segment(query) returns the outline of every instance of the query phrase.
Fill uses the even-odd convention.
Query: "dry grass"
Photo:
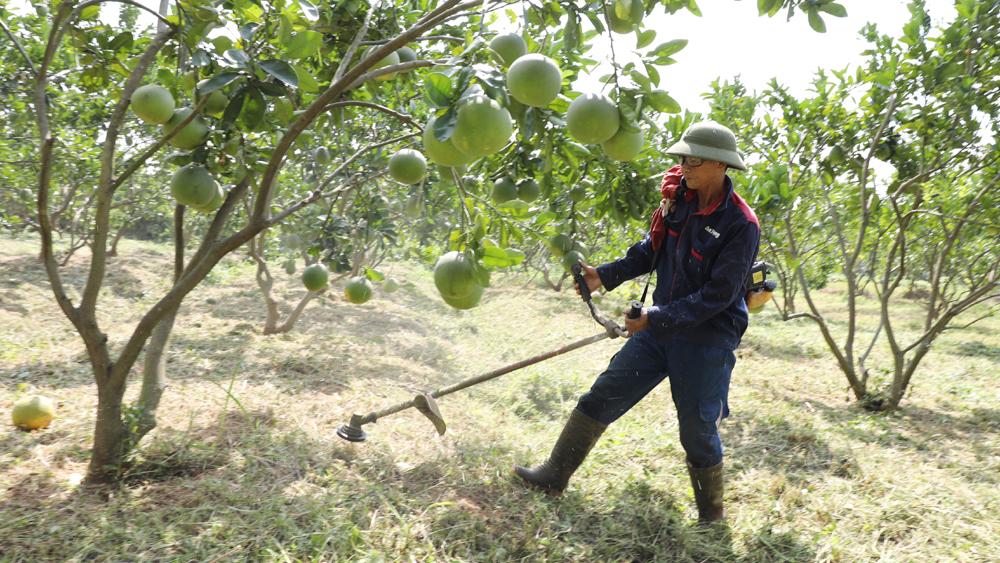
[[[598,331],[575,298],[543,290],[514,276],[497,276],[482,306],[470,312],[451,311],[436,298],[428,271],[412,264],[395,264],[394,275],[407,281],[399,292],[356,307],[341,300],[337,289],[309,308],[293,333],[262,337],[264,310],[248,263],[224,262],[182,309],[168,362],[171,380],[161,408],[160,427],[148,438],[127,483],[102,495],[76,486],[85,470],[96,399],[81,343],[53,304],[31,240],[1,239],[0,259],[0,410],[6,412],[22,384],[58,399],[59,418],[42,432],[0,431],[0,560],[331,560],[806,561],[989,561],[1000,551],[1000,409],[1000,318],[945,336],[926,360],[900,413],[874,416],[855,407],[815,328],[803,320],[785,324],[769,313],[756,316],[740,351],[731,400],[733,415],[723,426],[728,458],[730,526],[726,533],[701,531],[692,525],[693,509],[667,386],[662,386],[608,431],[563,497],[554,499],[521,488],[510,477],[511,465],[544,457],[568,411],[621,343],[606,341],[440,400],[450,431],[441,438],[418,412],[403,412],[368,427],[369,442],[355,446],[335,438],[334,429],[349,417],[548,349]],[[102,299],[102,318],[114,343],[122,343],[136,320],[166,286],[168,248],[135,242],[123,244]],[[78,286],[85,256],[78,256],[66,276]],[[295,280],[279,291],[293,301],[302,292]],[[821,296],[833,308],[836,287]]]

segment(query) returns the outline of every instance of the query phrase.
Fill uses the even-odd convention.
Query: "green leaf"
[[[814,9],[811,9],[807,11],[808,17],[808,21],[813,30],[820,33],[825,33],[826,27],[823,19],[819,16],[818,11]]]
[[[224,57],[229,61],[239,67],[244,68],[247,66],[250,61],[249,57],[243,50],[237,49],[230,49],[225,52]]]
[[[233,95],[223,114],[220,125],[223,130],[230,129],[242,110],[246,96],[246,87],[240,87]]]
[[[88,6],[81,11],[79,17],[82,20],[94,20],[98,18],[100,14],[100,5],[92,5]]]
[[[643,64],[646,71],[649,79],[653,86],[658,86],[660,81],[660,76],[654,65],[648,63],[644,61]]]
[[[660,58],[665,57],[669,57],[685,48],[689,41],[685,39],[678,39],[662,43],[655,48],[649,55]]]
[[[364,269],[364,273],[367,278],[372,281],[383,281],[385,278],[384,274],[376,270],[366,266]]]
[[[239,118],[243,126],[248,129],[254,130],[262,123],[266,110],[267,105],[262,93],[255,88],[249,88],[247,92],[247,98]]]
[[[289,86],[294,87],[298,87],[298,78],[295,71],[290,64],[281,60],[274,59],[263,61],[259,64],[263,70],[277,79]]]
[[[664,90],[655,90],[643,96],[646,101],[653,109],[662,113],[679,113],[682,109],[679,103],[675,100]]]
[[[310,30],[306,30],[295,33],[285,46],[285,54],[289,59],[296,60],[309,57],[318,53],[322,43],[322,34]]]
[[[645,31],[637,31],[636,34],[637,37],[636,48],[640,49],[645,47],[652,43],[656,36],[656,32],[653,30],[647,30]]]
[[[703,16],[695,0],[689,0],[687,7],[688,11],[694,15],[698,17]]]
[[[447,107],[451,104],[454,93],[452,84],[449,77],[439,72],[434,72],[426,75],[424,79],[424,92],[426,100],[433,106],[439,108]]]
[[[299,82],[299,89],[303,92],[311,93],[318,92],[320,88],[319,84],[308,71],[298,66],[293,66],[297,78]]]
[[[241,75],[236,72],[222,72],[208,80],[202,87],[198,88],[199,95],[205,95],[224,87],[239,77]]]
[[[846,17],[847,13],[846,9],[843,5],[836,3],[831,3],[827,4],[819,5],[818,9],[827,13],[835,17]]]

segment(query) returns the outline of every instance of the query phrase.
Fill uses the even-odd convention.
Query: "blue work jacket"
[[[705,210],[699,211],[697,195],[682,181],[676,197],[674,209],[665,217],[666,233],[657,266],[653,305],[647,308],[650,332],[661,339],[674,338],[736,350],[748,325],[748,312],[745,301],[749,271],[757,256],[760,233],[759,223],[753,211],[734,190],[731,178],[725,177],[725,196]],[[596,267],[604,288],[609,291],[626,281],[649,273],[655,256],[649,234],[643,240],[631,246],[623,259]]]

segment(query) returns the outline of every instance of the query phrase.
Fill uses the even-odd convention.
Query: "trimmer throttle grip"
[[[636,319],[640,317],[642,312],[642,303],[638,301],[634,300],[630,302],[630,307],[627,313],[627,318],[632,319]]]
[[[591,301],[591,293],[587,284],[584,278],[581,264],[578,262],[572,265],[571,270],[574,280],[579,289],[581,297],[585,303]]]

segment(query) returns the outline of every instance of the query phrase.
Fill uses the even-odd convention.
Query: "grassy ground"
[[[181,310],[168,364],[171,380],[161,408],[160,427],[149,436],[125,485],[101,494],[77,486],[86,468],[96,397],[82,345],[54,304],[31,240],[0,239],[0,411],[6,413],[22,386],[57,398],[60,415],[49,429],[28,434],[5,425],[0,432],[0,560],[134,560],[501,561],[988,561],[1000,551],[1000,390],[1000,318],[945,336],[926,359],[900,412],[877,415],[856,408],[816,329],[806,319],[783,324],[771,311],[753,318],[734,375],[730,417],[722,426],[727,449],[729,529],[707,533],[697,528],[668,388],[664,385],[608,430],[563,497],[551,498],[520,487],[510,476],[513,463],[543,460],[576,400],[621,344],[608,340],[440,400],[450,431],[441,438],[421,415],[410,410],[368,426],[369,442],[356,445],[335,438],[334,429],[354,412],[363,413],[600,331],[574,296],[547,291],[521,278],[498,276],[478,309],[457,313],[439,302],[428,271],[413,265],[395,264],[392,275],[407,281],[399,292],[357,307],[343,302],[337,289],[309,309],[292,333],[266,337],[259,334],[265,312],[248,263],[222,263]],[[136,320],[167,285],[169,248],[126,241],[113,265],[100,307],[113,343],[122,344]],[[291,301],[302,294],[297,281],[282,274],[281,294]],[[83,255],[66,270],[70,286],[82,283]],[[837,287],[820,293],[825,306],[836,310]]]

